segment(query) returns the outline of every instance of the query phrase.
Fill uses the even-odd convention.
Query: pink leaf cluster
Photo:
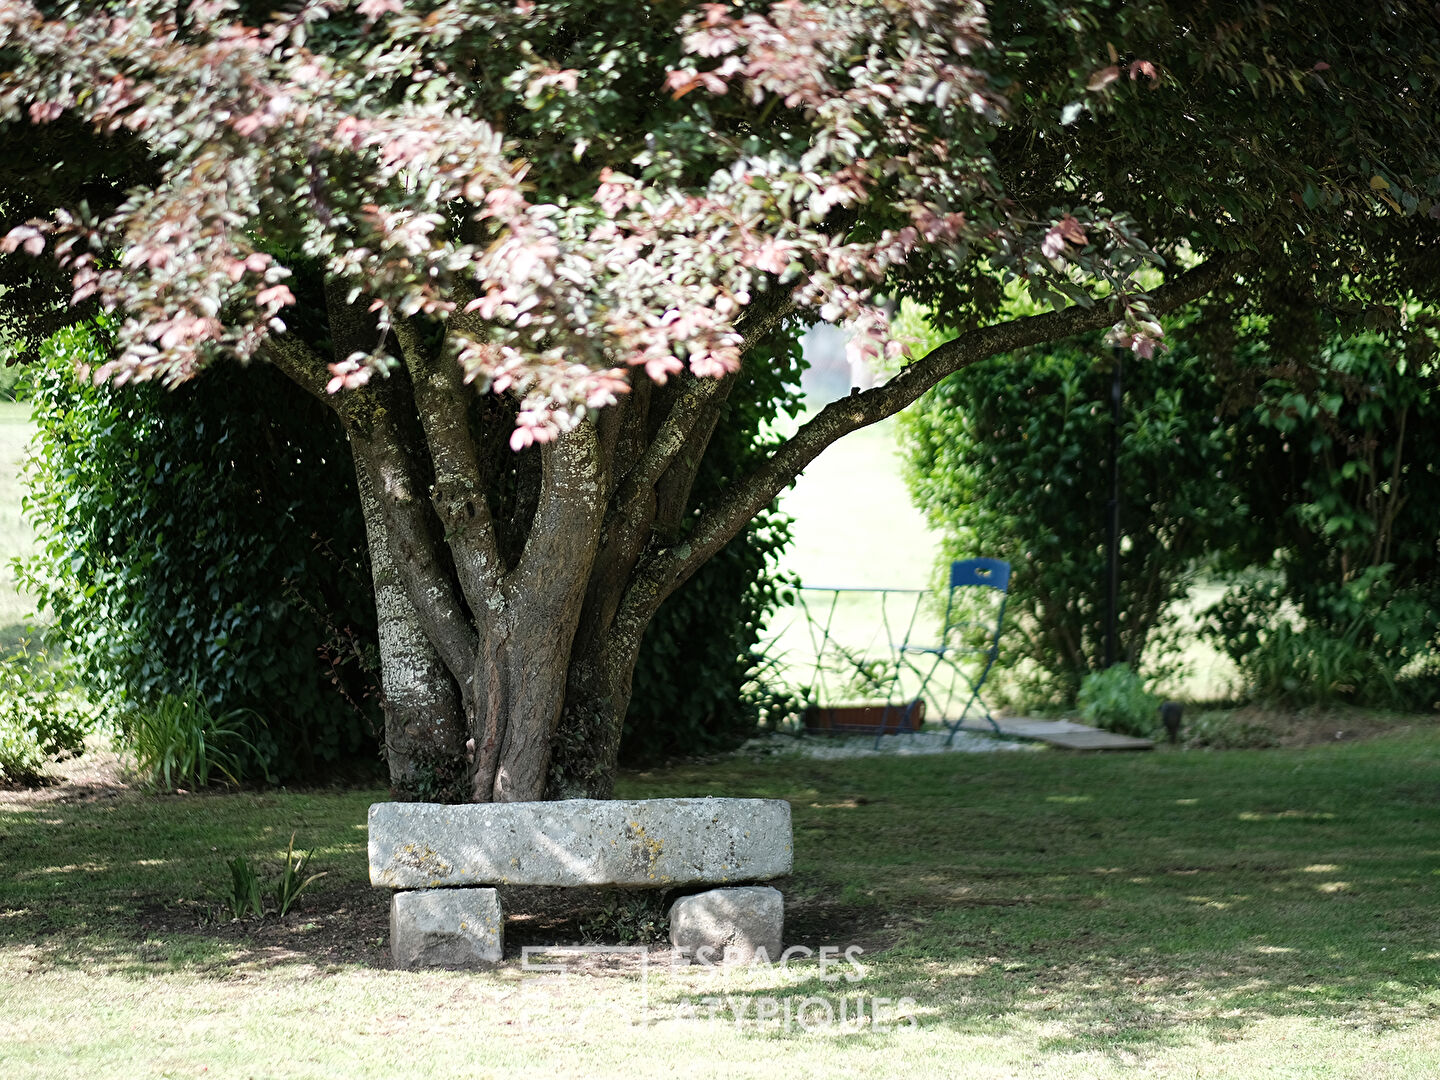
[[[230,0],[195,0],[182,27],[171,2],[136,0],[105,10],[74,0],[40,8],[24,0],[0,0],[0,47],[21,58],[0,86],[0,119],[47,123],[70,111],[104,131],[132,130],[156,149],[164,175],[101,221],[66,213],[11,229],[0,249],[40,255],[48,248],[73,274],[76,300],[94,296],[119,318],[119,354],[98,373],[109,379],[183,381],[219,354],[251,359],[281,334],[296,297],[274,249],[300,250],[378,317],[375,346],[329,366],[331,392],[357,388],[390,368],[385,345],[397,320],[421,316],[450,323],[446,340],[466,379],[520,400],[515,447],[551,440],[625,392],[636,369],[659,383],[683,371],[719,379],[740,366],[742,313],[763,290],[782,289],[796,309],[850,326],[855,350],[868,357],[900,355],[877,295],[889,275],[918,258],[960,261],[982,251],[999,272],[1032,278],[1071,273],[1130,293],[1129,276],[1151,256],[1121,220],[1084,207],[1032,217],[1006,202],[986,150],[988,129],[1007,108],[983,69],[988,27],[976,0],[904,0],[843,4],[780,0],[763,13],[708,3],[678,26],[685,59],[662,78],[672,94],[727,94],[786,111],[803,138],[759,152],[736,152],[726,166],[687,186],[629,175],[627,162],[597,163],[593,185],[560,204],[532,201],[526,162],[473,100],[466,76],[445,59],[450,45],[481,33],[524,58],[506,80],[532,98],[580,94],[582,73],[528,52],[527,20],[539,18],[535,5],[442,0],[419,9],[390,0],[303,0],[260,28],[242,24]],[[314,53],[306,45],[313,24],[350,10],[365,20],[352,52]],[[881,196],[900,219],[896,226],[856,239],[851,218]],[[305,224],[282,236],[274,222],[299,218]],[[408,81],[423,93],[390,93]]]
[[[1115,347],[1129,349],[1143,359],[1150,359],[1158,349],[1162,350],[1168,348],[1163,342],[1164,333],[1162,327],[1151,316],[1140,301],[1127,306],[1124,321],[1111,330],[1106,339],[1106,343]]]
[[[1045,232],[1041,245],[1041,251],[1048,259],[1059,259],[1066,251],[1067,242],[1072,243],[1077,247],[1084,247],[1088,242],[1087,234],[1078,220],[1072,215],[1066,214],[1062,219]]]

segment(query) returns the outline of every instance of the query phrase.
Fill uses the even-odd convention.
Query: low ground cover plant
[[[1149,739],[1159,734],[1161,723],[1159,713],[1160,697],[1148,690],[1144,679],[1124,663],[1085,676],[1078,692],[1078,704],[1081,719],[1089,724],[1119,733]]]
[[[15,651],[0,658],[0,783],[33,783],[40,780],[48,763],[83,753],[86,736],[96,728],[97,714],[91,705],[74,688],[73,675],[67,662],[25,642]]]
[[[296,834],[292,833],[282,866],[268,891],[259,871],[245,856],[237,856],[227,862],[230,878],[227,888],[222,891],[219,905],[222,913],[236,920],[252,916],[261,919],[272,913],[284,919],[298,899],[314,882],[329,872],[308,873],[314,850],[296,853],[294,843]]]

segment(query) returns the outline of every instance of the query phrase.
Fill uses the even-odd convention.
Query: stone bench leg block
[[[467,967],[499,963],[503,956],[503,914],[496,890],[491,888],[435,889],[397,892],[392,898],[390,922],[392,958],[397,968],[440,967]]]
[[[783,949],[783,895],[772,887],[753,886],[715,889],[681,897],[670,908],[671,944],[693,959],[707,959],[711,962],[747,963],[757,958],[762,949],[769,962],[778,959]]]

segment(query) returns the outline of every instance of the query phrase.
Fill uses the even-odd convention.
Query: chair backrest
[[[1007,593],[1011,570],[1008,562],[990,558],[975,558],[952,562],[950,577],[950,589],[967,586],[988,586]]]
[[[975,558],[952,562],[948,595],[941,639],[947,641],[953,628],[968,626],[985,630],[992,658],[997,649],[1005,610],[1008,599],[1008,585],[1011,573],[1010,563],[990,558]],[[1000,593],[1000,601],[992,624],[987,616],[980,622],[956,617],[956,590],[976,586],[994,589]]]

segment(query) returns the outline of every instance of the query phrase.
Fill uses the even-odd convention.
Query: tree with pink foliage
[[[116,350],[94,378],[180,383],[214,362],[269,361],[338,414],[355,456],[374,572],[392,782],[402,794],[426,771],[463,762],[464,798],[508,800],[609,792],[640,636],[659,605],[838,437],[898,412],[947,374],[986,356],[1109,326],[1112,342],[1148,359],[1161,344],[1160,314],[1222,289],[1258,311],[1279,295],[1398,311],[1434,250],[1437,187],[1435,97],[1437,28],[1424,14],[1245,8],[1222,20],[1185,4],[994,4],[952,0],[627,5],[598,0],[298,0],[276,14],[237,0],[97,5],[0,0],[1,108],[9,147],[35,139],[32,162],[0,177],[10,260],[56,259],[77,310],[110,312]],[[694,476],[746,354],[779,326],[841,322],[856,350],[899,366],[888,382],[825,408],[718,499],[691,505]],[[24,176],[84,174],[83,139],[44,139],[65,123],[138,162],[113,199],[29,208]],[[901,295],[942,306],[964,331],[923,357],[904,358],[884,312]],[[1001,316],[1005,288],[1023,287],[1054,310],[1014,321]]]

